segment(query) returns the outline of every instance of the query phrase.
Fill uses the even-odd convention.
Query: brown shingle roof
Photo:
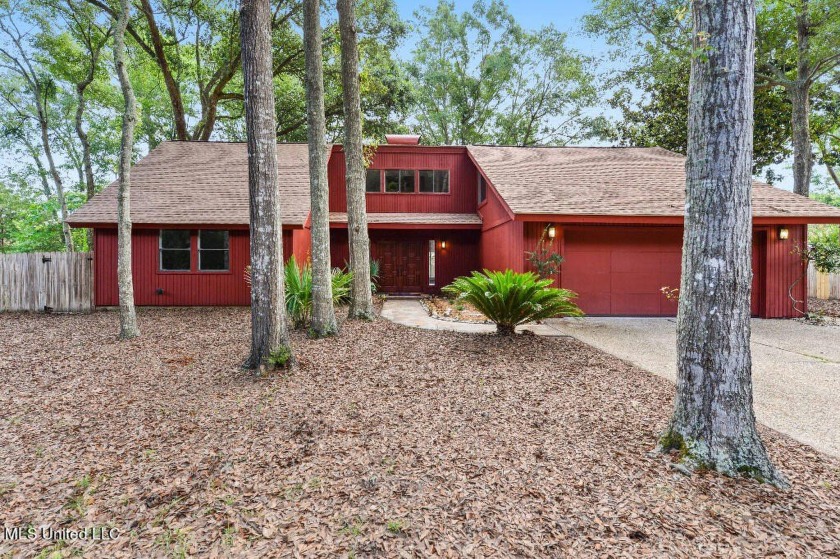
[[[429,225],[481,225],[482,221],[478,214],[435,213],[367,213],[368,224],[406,224]],[[331,212],[329,216],[330,222],[337,223],[347,223],[347,213],[341,213]]]
[[[470,153],[514,213],[531,214],[630,216],[680,216],[684,215],[685,157],[661,148],[613,148],[468,146]],[[756,181],[753,190],[753,211],[755,217],[840,217],[840,210],[778,188]]]
[[[131,217],[134,224],[249,224],[247,147],[245,143],[199,142],[163,142],[131,169]],[[306,144],[278,144],[278,165],[282,218],[284,224],[303,225],[309,212],[308,152]],[[67,219],[72,224],[115,223],[117,186],[113,183],[76,211]]]

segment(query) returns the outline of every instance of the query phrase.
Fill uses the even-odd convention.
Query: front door
[[[379,273],[378,286],[381,291],[398,293],[419,292],[423,290],[424,280],[424,242],[415,240],[401,241],[383,240],[373,242],[373,258],[379,261]]]

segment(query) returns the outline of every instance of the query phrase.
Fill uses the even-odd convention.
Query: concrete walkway
[[[752,342],[754,401],[757,419],[766,425],[830,455],[840,457],[840,326],[817,326],[789,320],[767,320],[753,319],[752,324]],[[673,319],[616,318],[588,318],[584,319],[552,319],[543,324],[529,324],[516,330],[526,329],[543,336],[572,336],[586,343],[672,381],[676,379],[676,323]],[[388,299],[383,306],[382,316],[403,325],[432,330],[448,330],[472,333],[490,333],[495,331],[495,325],[461,323],[431,318],[417,299]]]

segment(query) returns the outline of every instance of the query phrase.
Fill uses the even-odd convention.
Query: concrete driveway
[[[770,320],[752,319],[752,350],[755,412],[760,422],[833,456],[840,457],[840,326],[816,326],[790,320]],[[552,326],[587,343],[672,381],[676,379],[676,321],[671,319],[607,318],[588,318],[584,319],[562,319],[548,321]]]

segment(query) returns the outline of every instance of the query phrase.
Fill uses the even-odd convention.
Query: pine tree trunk
[[[279,200],[272,64],[271,15],[269,0],[241,0],[240,17],[249,175],[251,284],[251,318],[252,330],[251,353],[244,366],[255,369],[264,366],[291,365],[292,355],[286,320],[282,246],[282,227]],[[280,363],[276,358],[282,355],[286,358]]]
[[[305,59],[305,72],[311,206],[312,309],[310,332],[315,337],[331,336],[337,332],[337,325],[333,303],[332,282],[330,259],[329,211],[328,204],[329,195],[326,166],[326,129],[325,122],[322,47],[322,32],[320,22],[320,0],[303,0],[304,22],[303,28]]]
[[[341,63],[345,127],[344,147],[346,162],[346,180],[349,246],[350,252],[350,266],[353,276],[349,317],[355,319],[370,319],[374,317],[370,278],[370,244],[367,225],[361,112],[359,72],[359,58],[355,17],[355,10],[353,0],[337,0],[341,46]]]
[[[810,29],[809,0],[799,0],[799,11],[796,18],[797,34],[797,75],[796,80],[788,90],[789,95],[792,105],[792,131],[794,192],[807,197],[810,191],[810,183],[813,165],[813,157],[810,133],[810,89],[811,85],[810,42]]]
[[[689,106],[686,207],[681,290],[678,318],[678,370],[675,409],[669,427],[659,443],[662,450],[678,449],[688,468],[712,468],[730,476],[746,475],[779,484],[785,483],[770,461],[756,429],[752,395],[750,338],[750,309],[752,233],[751,178],[753,123],[755,12],[754,0],[693,0],[693,12],[695,28]]]
[[[114,36],[114,60],[124,99],[124,108],[119,169],[118,204],[118,260],[117,264],[120,317],[120,338],[125,339],[136,337],[140,334],[137,324],[134,301],[132,270],[132,225],[130,215],[130,174],[133,146],[133,137],[136,120],[136,101],[125,63],[125,47],[124,38],[130,10],[130,0],[121,0],[121,8]]]

